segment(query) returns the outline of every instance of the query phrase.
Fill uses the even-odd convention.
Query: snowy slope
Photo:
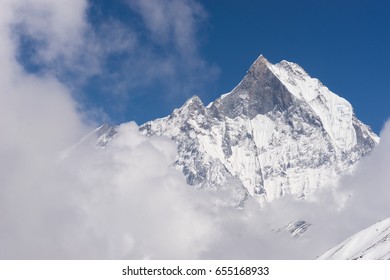
[[[206,106],[195,95],[179,109],[175,109],[170,116],[146,123],[141,128],[141,132],[149,136],[160,135],[172,138],[178,145],[178,153],[176,164],[186,176],[189,184],[212,190],[229,190],[239,203],[248,195],[258,198],[271,200],[286,194],[291,194],[298,198],[311,198],[313,192],[336,181],[339,174],[347,172],[379,142],[379,138],[365,125],[356,118],[349,102],[333,93],[316,79],[311,78],[299,65],[285,61],[272,65],[261,55],[252,65],[244,78],[233,90]]]
[[[390,217],[369,227],[357,233],[335,247],[329,250],[317,259],[385,259],[390,260]]]
[[[82,138],[76,143],[70,147],[60,152],[60,159],[64,159],[68,157],[80,148],[86,145],[93,147],[97,147],[104,148],[106,144],[108,143],[117,132],[115,126],[111,126],[107,124],[105,124],[93,130]]]

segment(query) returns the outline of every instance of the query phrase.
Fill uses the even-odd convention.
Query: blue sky
[[[333,91],[351,102],[358,117],[378,133],[390,114],[389,106],[390,102],[390,16],[390,5],[387,1],[309,0],[294,1],[174,0],[165,1],[151,0],[146,1],[132,0],[95,0],[89,2],[87,13],[88,27],[84,37],[86,43],[80,46],[83,55],[69,64],[66,60],[44,61],[35,59],[37,51],[41,46],[39,39],[26,35],[21,36],[20,53],[19,59],[30,72],[42,73],[52,71],[72,88],[77,99],[97,122],[107,121],[117,123],[134,120],[139,124],[152,119],[167,115],[176,107],[180,107],[191,95],[198,95],[207,104],[234,87],[241,79],[252,62],[262,53],[272,64],[284,59],[298,63],[313,77],[318,78]]]

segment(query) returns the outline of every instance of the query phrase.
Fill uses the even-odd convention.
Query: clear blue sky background
[[[140,12],[130,4],[133,0],[92,0],[88,18],[96,32],[101,34],[101,39],[109,41],[117,36],[137,38],[131,49],[108,55],[104,60],[102,73],[79,80],[70,70],[59,72],[60,77],[74,87],[78,98],[85,108],[106,113],[106,119],[113,123],[118,123],[134,120],[139,124],[152,119],[168,115],[175,107],[179,107],[190,97],[196,94],[207,104],[233,88],[241,80],[248,68],[261,53],[273,64],[283,59],[298,63],[313,77],[318,78],[333,91],[351,102],[358,117],[378,133],[390,114],[390,2],[379,0],[295,0],[266,1],[260,0],[182,0],[190,6],[195,6],[197,16],[188,19],[193,21],[190,30],[191,38],[186,41],[191,50],[179,50],[180,38],[172,39],[169,35],[160,37],[152,34]],[[39,71],[40,67],[32,62],[31,42],[27,38],[22,46],[21,59],[29,71]],[[166,23],[180,17],[180,10],[168,8],[171,1],[155,1],[166,10]],[[106,22],[119,22],[123,33],[119,33],[112,27],[103,29]],[[176,26],[185,25],[183,21]]]

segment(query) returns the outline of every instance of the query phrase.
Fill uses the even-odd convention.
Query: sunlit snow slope
[[[372,259],[390,259],[390,218],[373,225],[357,233],[340,244],[324,253],[319,259]]]

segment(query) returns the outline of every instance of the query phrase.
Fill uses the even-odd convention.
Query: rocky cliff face
[[[220,192],[221,200],[231,205],[241,205],[249,195],[261,200],[272,200],[284,195],[292,195],[298,198],[310,199],[315,191],[335,182],[340,174],[348,171],[378,143],[379,139],[368,127],[359,121],[353,113],[350,103],[333,93],[319,81],[310,77],[299,65],[285,61],[272,65],[261,55],[252,65],[243,79],[234,89],[206,106],[195,96],[190,99],[179,109],[175,109],[170,116],[148,122],[140,127],[140,132],[148,136],[165,136],[174,140],[179,146],[175,164],[185,175],[189,184],[212,191]],[[102,134],[100,140],[104,141],[113,136],[113,130],[109,128],[109,135]]]

